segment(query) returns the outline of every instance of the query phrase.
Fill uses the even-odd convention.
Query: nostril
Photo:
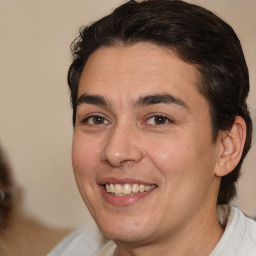
[[[131,130],[127,128],[127,122],[120,127],[120,125],[114,129],[112,133],[107,134],[106,143],[104,147],[103,145],[102,151],[101,160],[106,163],[113,167],[119,167],[124,165],[130,162],[138,162],[144,157],[141,151],[137,140],[134,134],[137,132],[131,133]]]

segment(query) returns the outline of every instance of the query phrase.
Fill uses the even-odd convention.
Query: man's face
[[[94,52],[88,60],[84,68],[79,85],[77,114],[74,132],[72,153],[74,173],[79,190],[91,214],[104,234],[112,239],[127,242],[148,242],[177,234],[182,231],[196,228],[208,218],[215,214],[216,200],[219,181],[214,175],[214,171],[217,165],[219,150],[219,142],[212,144],[212,135],[208,103],[198,92],[196,85],[199,76],[195,67],[182,61],[173,53],[148,43],[140,43],[132,46],[108,47],[103,47]]]

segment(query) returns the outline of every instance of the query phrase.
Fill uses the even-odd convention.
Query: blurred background
[[[76,228],[88,222],[90,218],[77,190],[73,176],[71,162],[72,120],[72,112],[70,106],[66,75],[71,61],[69,48],[72,41],[78,34],[79,27],[96,20],[109,12],[123,1],[117,0],[6,0],[0,0],[0,144],[6,155],[5,157],[10,167],[15,185],[17,189],[19,210],[28,218],[32,219],[44,227],[50,227],[60,232],[56,237],[56,242],[71,229]],[[190,0],[189,2],[201,5],[216,13],[231,25],[237,33],[242,43],[250,72],[251,92],[249,100],[255,128],[256,125],[256,0]],[[238,198],[234,203],[250,215],[256,215],[256,168],[256,140],[254,132],[253,140],[254,144],[243,167],[243,173],[238,185],[239,191]]]

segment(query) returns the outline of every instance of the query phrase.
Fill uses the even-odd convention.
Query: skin
[[[149,43],[140,43],[130,46],[102,47],[95,51],[89,58],[85,66],[79,83],[77,115],[73,138],[72,160],[75,177],[81,195],[91,214],[103,233],[116,242],[121,256],[136,255],[208,255],[213,249],[224,232],[218,223],[216,213],[216,200],[221,176],[225,166],[222,157],[225,149],[222,139],[226,134],[220,132],[217,141],[213,144],[208,101],[198,92],[196,85],[199,75],[196,68],[192,65],[184,62],[171,52]],[[156,188],[144,197],[134,200],[124,201],[123,205],[116,205],[106,200],[102,192],[102,181],[117,179],[125,182],[132,178],[148,184],[156,184]],[[161,96],[158,103],[145,102],[145,96]],[[170,95],[174,100],[164,101],[162,95]],[[97,95],[96,102],[87,98]]]

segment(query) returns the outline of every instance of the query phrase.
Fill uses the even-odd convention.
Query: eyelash
[[[151,114],[146,120],[143,124],[147,124],[150,119],[153,119],[154,124],[150,124],[148,125],[155,126],[162,126],[166,125],[170,123],[174,123],[174,121],[168,117],[162,114]],[[104,125],[110,123],[107,118],[101,115],[98,115],[94,114],[96,115],[92,115],[85,117],[87,118],[82,119],[81,123],[83,124],[92,125]],[[157,118],[161,119],[157,121],[159,122],[158,124],[156,123],[155,122]],[[100,123],[97,123],[97,118],[99,122]],[[92,121],[92,123],[89,122]],[[94,122],[95,120],[96,122]]]
[[[151,114],[144,123],[148,122],[151,119],[153,119],[155,122],[156,118],[160,118],[165,122],[161,123],[157,123],[159,124],[153,123],[155,124],[151,124],[149,125],[158,126],[162,126],[166,125],[170,123],[175,123],[173,122],[175,121],[170,118],[162,114]]]
[[[106,120],[108,124],[109,122],[106,117],[105,117],[101,115],[91,115],[87,117],[83,118],[85,119],[82,119],[81,123],[83,124],[94,125],[101,125],[106,124]],[[102,120],[104,122],[102,123],[97,123],[99,124],[95,123],[89,123],[91,118],[92,122],[93,120],[97,119],[97,118]]]

